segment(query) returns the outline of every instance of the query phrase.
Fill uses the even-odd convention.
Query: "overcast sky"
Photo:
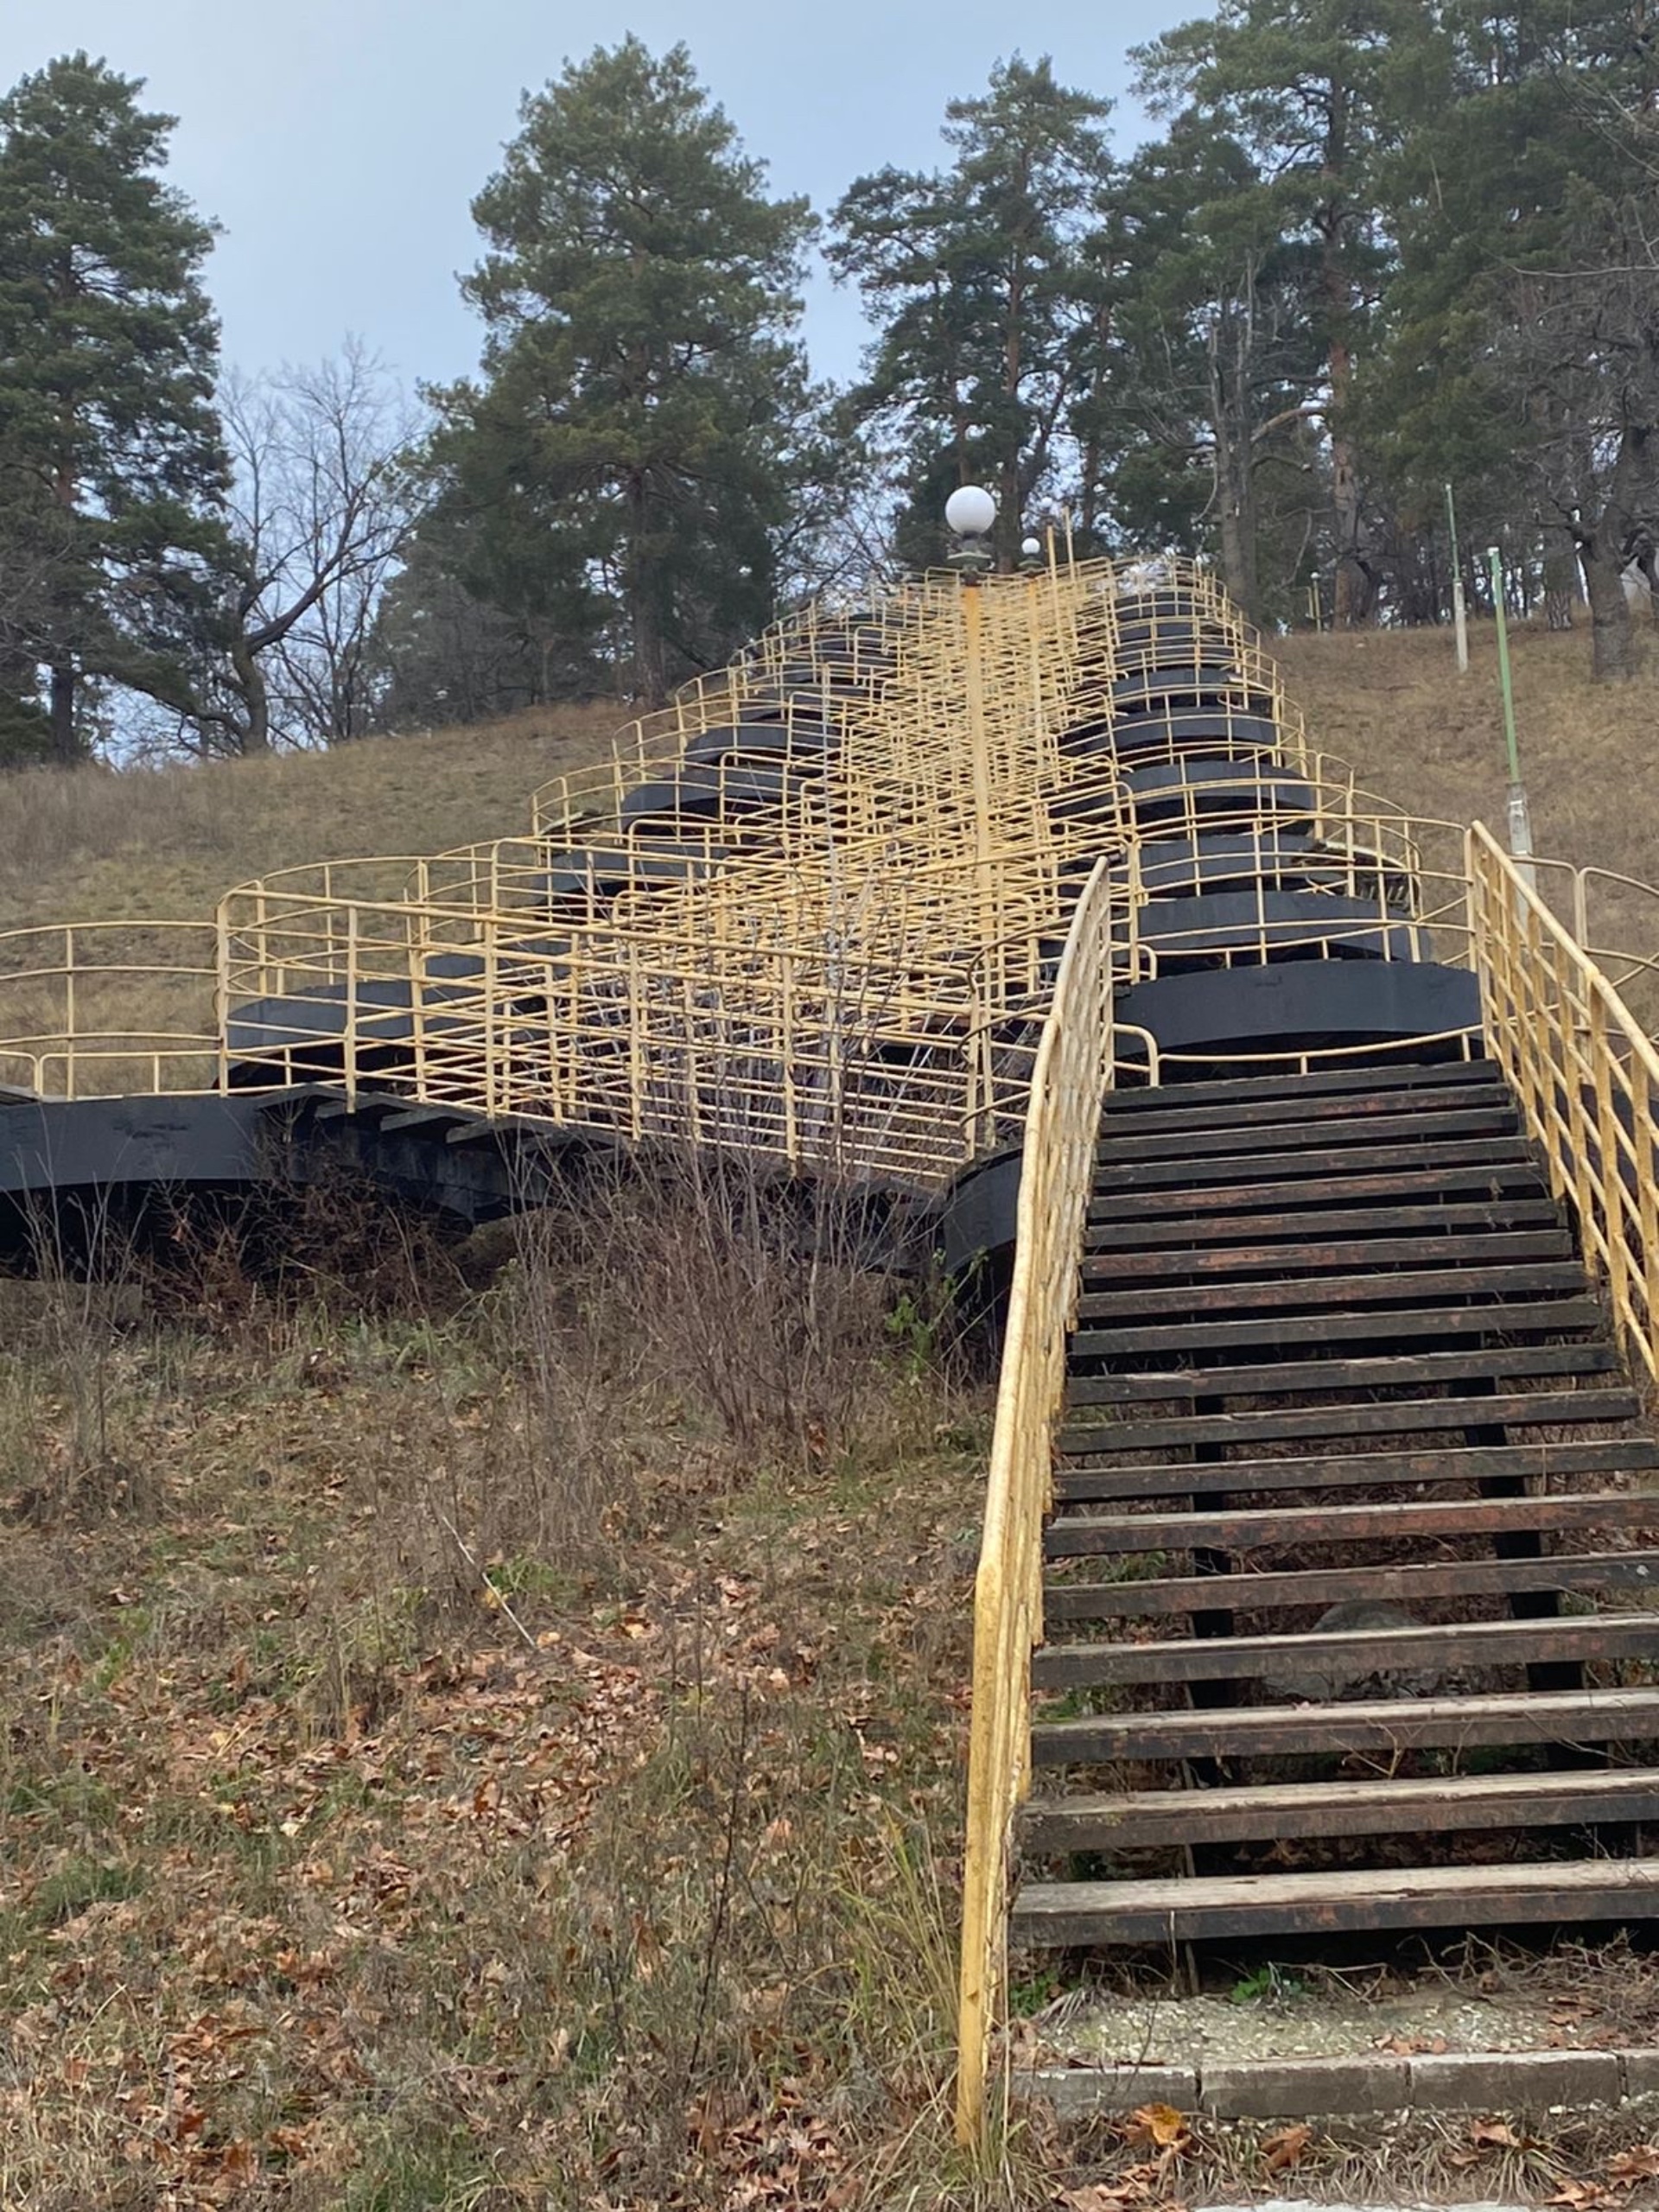
[[[834,0],[811,10],[758,0],[286,0],[279,9],[237,9],[230,0],[0,0],[0,88],[59,54],[83,48],[148,84],[148,104],[178,117],[171,179],[225,229],[208,271],[228,360],[246,370],[321,357],[353,332],[378,350],[407,383],[464,373],[476,362],[478,327],[460,302],[454,278],[478,253],[467,207],[515,130],[519,93],[556,75],[563,61],[634,31],[656,52],[684,40],[701,77],[781,192],[804,193],[825,210],[855,176],[883,164],[932,165],[946,99],[981,90],[998,58],[1052,53],[1060,80],[1116,98],[1119,149],[1144,135],[1145,119],[1128,98],[1128,48],[1205,9],[1205,0],[1056,0],[1035,13],[991,0]],[[863,334],[855,299],[818,277],[810,288],[807,334],[816,372],[843,378],[855,370]]]

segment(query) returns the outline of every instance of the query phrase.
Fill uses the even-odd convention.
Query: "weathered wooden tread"
[[[1427,1108],[1414,1108],[1396,1091],[1373,1090],[1333,1093],[1290,1090],[1272,1091],[1261,1098],[1216,1101],[1189,1096],[1187,1085],[1164,1088],[1162,1109],[1146,1108],[1127,1116],[1104,1112],[1097,1132],[1101,1141],[1213,1129],[1240,1133],[1259,1124],[1295,1125],[1311,1129],[1316,1141],[1322,1125],[1330,1122],[1397,1121],[1407,1112],[1415,1121],[1472,1110],[1500,1112],[1513,1122],[1516,1103],[1500,1079],[1439,1086]]]
[[[1103,1793],[1028,1802],[1019,1816],[1020,1847],[1034,1856],[1182,1845],[1377,1834],[1412,1834],[1526,1827],[1590,1827],[1610,1821],[1659,1822],[1659,1768],[1635,1767],[1549,1774],[1529,1773]]]
[[[1354,1116],[1309,1125],[1293,1116],[1257,1123],[1235,1122],[1217,1129],[1117,1130],[1096,1142],[1096,1173],[1175,1158],[1217,1156],[1238,1158],[1294,1151],[1309,1143],[1326,1153],[1385,1145],[1410,1145],[1421,1161],[1427,1149],[1446,1139],[1513,1138],[1518,1128],[1517,1109],[1501,1093],[1489,1103],[1462,1109]]]
[[[1361,1393],[1372,1389],[1473,1380],[1603,1373],[1620,1369],[1618,1355],[1605,1342],[1510,1347],[1478,1346],[1459,1351],[1241,1364],[1231,1366],[1073,1374],[1066,1387],[1065,1403],[1072,1407],[1207,1397],[1304,1394],[1331,1391]]]
[[[1423,1563],[1160,1577],[1096,1582],[1049,1579],[1044,1587],[1045,1616],[1050,1626],[1132,1618],[1156,1620],[1224,1607],[1239,1615],[1324,1606],[1348,1601],[1395,1602],[1405,1608],[1435,1599],[1522,1593],[1606,1591],[1659,1594],[1659,1550],[1631,1550],[1499,1559],[1447,1560]]]
[[[1081,1319],[1166,1314],[1211,1313],[1221,1319],[1236,1312],[1402,1303],[1433,1297],[1464,1300],[1483,1297],[1514,1297],[1538,1292],[1586,1293],[1589,1281],[1578,1262],[1541,1262],[1308,1277],[1289,1280],[1160,1287],[1117,1291],[1084,1291],[1078,1302]]]
[[[1402,1169],[1395,1173],[1337,1175],[1316,1184],[1302,1179],[1262,1184],[1258,1181],[1119,1192],[1109,1185],[1090,1198],[1088,1217],[1090,1224],[1116,1225],[1131,1231],[1137,1224],[1192,1222],[1198,1234],[1211,1216],[1231,1217],[1272,1206],[1277,1217],[1318,1221],[1332,1201],[1346,1206],[1370,1200],[1386,1203],[1402,1198],[1430,1199],[1481,1197],[1497,1206],[1508,1192],[1525,1192],[1529,1199],[1554,1205],[1540,1169],[1530,1160],[1511,1164],[1478,1164],[1460,1169]]]
[[[1195,1249],[1289,1242],[1315,1229],[1330,1236],[1385,1236],[1408,1231],[1499,1230],[1549,1226],[1560,1222],[1560,1210],[1550,1198],[1513,1199],[1418,1205],[1377,1205],[1355,1210],[1206,1215],[1195,1218],[1137,1222],[1132,1218],[1089,1227],[1084,1238],[1084,1253],[1099,1254],[1120,1249],[1149,1253],[1182,1246]]]
[[[1278,1096],[1294,1098],[1351,1090],[1364,1096],[1381,1090],[1433,1092],[1444,1085],[1459,1086],[1478,1080],[1502,1086],[1504,1078],[1499,1064],[1489,1058],[1389,1065],[1356,1060],[1341,1066],[1300,1074],[1275,1073],[1259,1077],[1224,1078],[1181,1084],[1181,1096],[1202,1103],[1224,1103]],[[1103,1110],[1103,1121],[1166,1109],[1172,1093],[1165,1087],[1116,1090],[1109,1094]]]
[[[1194,1463],[1150,1463],[1126,1467],[1059,1469],[1054,1477],[1057,1504],[1312,1489],[1389,1488],[1408,1484],[1560,1478],[1587,1474],[1633,1473],[1659,1469],[1659,1447],[1648,1437],[1493,1446],[1457,1446],[1423,1450]]]
[[[1050,1524],[1044,1541],[1050,1559],[1194,1549],[1232,1551],[1354,1541],[1415,1541],[1426,1536],[1471,1536],[1519,1530],[1659,1529],[1659,1494],[1599,1491],[1562,1496],[1372,1503],[1351,1505],[1103,1516],[1066,1515]]]
[[[1429,1399],[1269,1408],[1264,1411],[1180,1414],[1164,1419],[1070,1423],[1058,1433],[1058,1449],[1069,1459],[1086,1455],[1357,1435],[1462,1431],[1472,1427],[1631,1421],[1641,1412],[1642,1400],[1633,1389],[1623,1387],[1433,1397]]]
[[[1035,1724],[1032,1732],[1033,1764],[1046,1767],[1194,1758],[1377,1753],[1391,1758],[1407,1750],[1549,1745],[1588,1746],[1622,1741],[1659,1741],[1659,1688],[1517,1692],[1485,1696],[1406,1698],[1102,1714]]]
[[[1587,1861],[1255,1876],[1183,1881],[1024,1885],[1014,1904],[1011,1932],[1020,1944],[1065,1948],[1101,1943],[1141,1944],[1305,1932],[1531,1923],[1648,1920],[1659,1912],[1659,1861],[1593,1859]]]
[[[1564,1259],[1574,1251],[1573,1240],[1564,1227],[1544,1230],[1519,1229],[1489,1235],[1440,1233],[1344,1241],[1089,1253],[1081,1262],[1082,1279],[1090,1285],[1146,1281],[1165,1284],[1181,1276],[1205,1282],[1225,1277],[1265,1274],[1344,1272],[1361,1267],[1381,1268],[1449,1265],[1466,1266]]]
[[[1441,1341],[1460,1338],[1484,1339],[1597,1329],[1603,1324],[1602,1311],[1592,1298],[1551,1299],[1540,1296],[1507,1300],[1501,1303],[1436,1307],[1415,1312],[1385,1310],[1295,1315],[1274,1312],[1230,1320],[1082,1329],[1071,1338],[1073,1361],[1122,1357],[1141,1352],[1206,1352],[1298,1344],[1405,1342],[1427,1337]]]
[[[1421,1144],[1378,1143],[1332,1150],[1298,1145],[1292,1137],[1279,1153],[1210,1157],[1193,1155],[1140,1162],[1116,1161],[1108,1169],[1096,1168],[1092,1188],[1102,1199],[1130,1191],[1175,1187],[1183,1191],[1207,1185],[1248,1187],[1252,1183],[1318,1179],[1323,1183],[1344,1173],[1377,1175],[1391,1169],[1416,1170],[1425,1166],[1426,1151]],[[1537,1162],[1529,1143],[1518,1135],[1461,1139],[1435,1146],[1427,1157],[1436,1166],[1461,1167],[1473,1165],[1500,1166],[1535,1170]]]
[[[1271,1635],[1047,1645],[1033,1655],[1033,1687],[1060,1691],[1119,1684],[1262,1680],[1270,1675],[1306,1671],[1310,1676],[1527,1665],[1560,1660],[1605,1661],[1659,1657],[1659,1612],[1580,1616]],[[1217,1599],[1224,1598],[1228,1578],[1217,1577]]]

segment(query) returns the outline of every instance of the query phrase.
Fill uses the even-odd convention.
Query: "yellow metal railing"
[[[0,932],[0,1003],[5,1020],[0,1036],[0,1085],[58,1097],[213,1088],[218,1063],[216,934],[212,924],[137,921],[43,925]]]
[[[1468,834],[1471,933],[1488,1041],[1520,1102],[1528,1129],[1543,1154],[1553,1191],[1573,1207],[1586,1260],[1602,1278],[1620,1329],[1650,1375],[1659,1377],[1659,1056],[1607,976],[1483,825],[1476,823]]]
[[[1093,873],[1075,914],[1038,1052],[1026,1118],[1014,1264],[1002,1357],[974,1611],[973,1691],[961,1949],[957,2128],[963,2140],[976,2135],[982,2122],[993,2031],[1005,1990],[1011,1823],[1029,1785],[1030,1653],[1042,1637],[1042,1528],[1050,1501],[1052,1437],[1064,1393],[1066,1338],[1077,1309],[1081,1242],[1102,1102],[1112,1071],[1112,1006],[1115,984],[1113,886],[1104,863]]]

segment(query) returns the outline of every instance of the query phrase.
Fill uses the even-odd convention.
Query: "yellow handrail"
[[[1574,1207],[1585,1259],[1605,1281],[1617,1322],[1650,1375],[1659,1378],[1659,1055],[1592,954],[1579,944],[1484,825],[1477,822],[1467,836],[1471,941],[1489,1043],[1518,1098],[1529,1131],[1542,1152],[1553,1192]]]
[[[1103,1094],[1111,1075],[1115,897],[1109,865],[1100,862],[1089,880],[1072,920],[1033,1074],[1025,1129],[1014,1264],[1001,1372],[974,1614],[973,1694],[960,1969],[957,2127],[961,2140],[975,2139],[983,2125],[992,2034],[1006,1979],[1008,1858],[1013,1816],[1029,1784],[1030,1654],[1042,1634],[1041,1529],[1050,1499],[1052,1433],[1063,1395],[1066,1337],[1075,1317],[1080,1247]]]

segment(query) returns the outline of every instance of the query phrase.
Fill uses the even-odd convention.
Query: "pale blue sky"
[[[515,129],[519,92],[555,75],[564,60],[635,32],[657,51],[683,39],[704,81],[782,191],[805,193],[823,210],[855,175],[882,164],[931,165],[945,99],[982,87],[995,60],[1013,51],[1052,54],[1060,79],[1118,99],[1116,134],[1120,149],[1144,135],[1145,121],[1127,96],[1127,48],[1205,9],[1207,0],[1058,0],[1039,10],[984,0],[834,0],[810,10],[766,0],[286,0],[279,9],[238,9],[232,0],[0,0],[0,88],[57,54],[84,47],[126,74],[146,77],[150,105],[179,116],[171,176],[225,231],[209,270],[229,360],[247,370],[321,356],[353,331],[381,352],[406,383],[463,373],[477,359],[477,326],[459,301],[454,278],[477,257],[468,207]],[[818,277],[810,290],[807,335],[817,372],[843,378],[855,370],[862,332],[855,299]]]

